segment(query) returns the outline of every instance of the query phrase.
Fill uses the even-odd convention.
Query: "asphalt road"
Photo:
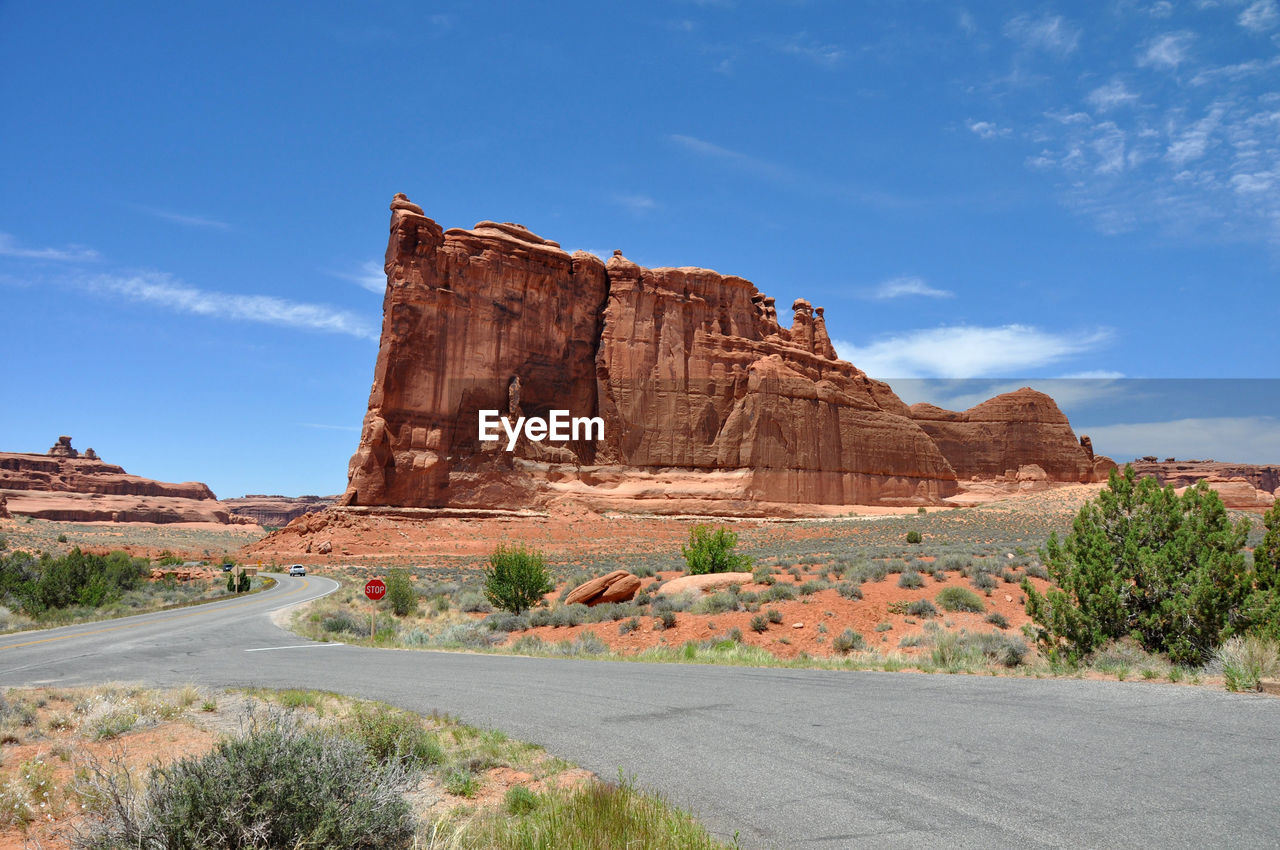
[[[333,590],[330,579],[281,577],[279,587],[250,597],[169,612],[0,638],[0,685],[75,685],[117,680],[169,685],[311,687],[376,698],[421,712],[437,710],[541,744],[608,779],[621,769],[695,814],[725,839],[738,832],[745,847],[1280,847],[1280,699],[1173,685],[961,676],[783,670],[529,658],[352,647],[308,642],[271,624],[267,613]]]

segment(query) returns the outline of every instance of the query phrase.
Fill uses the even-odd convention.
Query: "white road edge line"
[[[338,642],[336,643],[321,643],[301,645],[295,645],[274,647],[253,648],[242,650],[246,652],[254,652],[278,650],[305,648],[317,648],[339,646],[346,645],[342,643]]]

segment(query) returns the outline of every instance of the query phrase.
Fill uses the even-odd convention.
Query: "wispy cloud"
[[[1138,101],[1138,96],[1129,90],[1122,80],[1114,80],[1104,85],[1095,88],[1086,96],[1086,100],[1098,111],[1106,112],[1121,106],[1131,105]]]
[[[1275,0],[1255,0],[1238,17],[1239,24],[1246,29],[1256,33],[1263,33],[1275,27],[1280,20],[1280,15]]]
[[[97,261],[101,258],[97,251],[78,245],[70,245],[60,248],[31,248],[22,246],[11,234],[0,232],[0,257],[9,257],[18,259],[76,263]]]
[[[937,298],[954,298],[954,293],[950,291],[931,287],[922,278],[915,276],[900,276],[883,282],[869,292],[868,297],[877,300],[889,300],[898,298],[915,296]]]
[[[668,137],[678,145],[687,150],[700,155],[715,159],[727,165],[769,180],[790,183],[796,182],[798,175],[786,167],[694,137],[680,134],[672,134]]]
[[[355,272],[337,271],[328,271],[330,275],[354,283],[364,289],[377,294],[384,294],[387,288],[387,279],[383,264],[375,260],[370,260],[361,264],[359,270]]]
[[[1162,69],[1175,69],[1187,59],[1189,47],[1195,36],[1189,31],[1164,33],[1150,40],[1141,48],[1137,60],[1138,66]]]
[[[1162,422],[1147,422],[1100,425],[1081,424],[1076,427],[1077,433],[1089,433],[1096,451],[1122,460],[1147,455],[1210,459],[1226,462],[1253,463],[1274,463],[1280,461],[1280,419],[1268,416],[1247,417],[1191,418]]]
[[[177,212],[171,210],[139,205],[135,207],[139,211],[160,219],[188,227],[222,230],[230,230],[232,226],[227,222],[203,216]]]
[[[612,197],[613,201],[636,215],[642,215],[657,209],[659,205],[653,198],[643,194],[619,194]]]
[[[990,139],[1009,136],[1012,131],[1008,128],[1003,128],[999,126],[994,122],[986,121],[978,121],[970,119],[965,123],[969,130],[983,139]]]
[[[863,346],[845,341],[833,341],[840,355],[874,377],[885,379],[938,377],[963,378],[1021,374],[1096,349],[1109,341],[1113,333],[1106,327],[1076,333],[1056,333],[1028,325],[1011,324],[1006,326],[986,327],[962,325],[909,331],[882,338]]]
[[[1076,50],[1081,34],[1080,29],[1072,25],[1061,16],[1020,14],[1007,22],[1003,29],[1004,35],[1028,50],[1036,50],[1060,57],[1064,57]]]
[[[145,273],[130,276],[102,275],[90,279],[87,284],[91,290],[188,314],[237,321],[248,321],[280,326],[343,334],[369,340],[378,340],[378,333],[369,318],[325,305],[295,302],[273,296],[235,294],[203,290],[161,273]]]
[[[839,46],[816,41],[811,39],[804,33],[799,33],[784,41],[778,43],[775,48],[782,53],[797,56],[825,68],[832,69],[838,66],[846,56],[846,51]]]

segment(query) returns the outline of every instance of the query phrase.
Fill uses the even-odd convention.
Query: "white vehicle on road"
[[[289,576],[306,576],[306,567],[301,564],[294,564],[289,569]]]

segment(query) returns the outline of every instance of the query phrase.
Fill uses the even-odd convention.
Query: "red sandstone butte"
[[[790,327],[780,324],[774,302],[746,279],[699,268],[642,268],[615,251],[607,263],[587,252],[569,253],[517,224],[481,222],[471,230],[444,230],[401,194],[392,204],[383,327],[369,404],[342,504],[349,506],[521,508],[572,498],[594,509],[615,507],[667,513],[768,513],[768,504],[924,505],[955,494],[959,469],[1008,470],[1036,463],[1055,481],[1091,480],[1092,463],[1051,398],[1028,390],[990,400],[943,429],[902,402],[889,387],[836,356],[821,309],[800,298],[793,303]],[[480,409],[496,409],[509,416],[545,416],[553,408],[604,419],[604,438],[557,444],[521,439],[511,454],[502,442],[480,442],[477,424]]]
[[[172,483],[156,481],[127,473],[119,466],[102,462],[92,448],[82,454],[71,446],[71,438],[63,435],[46,454],[0,452],[0,497],[6,501],[10,513],[50,520],[85,522],[101,521],[163,523],[252,523],[249,519],[232,517],[227,507],[218,501],[207,485],[197,482]]]

